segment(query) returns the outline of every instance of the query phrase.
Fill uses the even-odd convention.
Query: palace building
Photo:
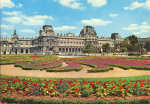
[[[86,44],[91,44],[95,47],[96,51],[97,52],[99,53],[103,51],[102,46],[104,44],[109,43],[112,48],[114,47],[114,40],[119,42],[123,40],[118,33],[113,33],[113,36],[109,38],[99,38],[94,27],[90,26],[84,26],[79,35],[77,36],[71,33],[65,34],[55,34],[55,33],[52,26],[50,25],[44,25],[40,31],[39,32],[39,36],[38,36],[34,38],[22,38],[16,33],[16,29],[13,34],[11,38],[0,38],[1,51],[0,49],[1,54],[42,54],[82,54],[83,51],[81,51],[85,48]]]

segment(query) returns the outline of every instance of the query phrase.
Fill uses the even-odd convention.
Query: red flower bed
[[[128,96],[146,96],[150,95],[150,80],[145,80],[129,81],[125,80],[111,81],[104,81],[106,82],[100,81],[90,81],[82,80],[84,81],[74,80],[40,80],[42,79],[35,80],[29,79],[11,78],[3,78],[5,79],[0,79],[0,93],[3,94],[9,93],[10,94],[16,92],[14,93],[22,94],[28,96],[34,95],[35,96],[52,96],[50,97],[59,96],[67,96],[71,95],[75,97],[77,96],[86,97],[92,95],[97,97],[114,96],[119,96],[123,97]]]
[[[91,66],[95,68],[107,68],[111,66],[117,66],[128,69],[128,68],[143,69],[150,69],[150,61],[148,60],[133,59],[123,58],[95,58],[91,59],[83,59],[75,61],[78,62],[82,64],[85,64]]]

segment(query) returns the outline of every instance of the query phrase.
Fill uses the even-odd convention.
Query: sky
[[[1,37],[11,37],[11,36],[16,28],[17,34],[21,37],[34,37],[39,35],[39,30],[41,29],[43,25],[52,25],[54,29],[55,33],[61,33],[65,34],[70,32],[76,34],[74,35],[79,35],[80,32],[83,27],[84,26],[89,25],[94,27],[99,37],[110,37],[112,32],[113,33],[119,33],[123,38],[133,34],[139,37],[150,37],[150,0],[0,0],[1,21],[0,25],[1,29],[0,34],[1,32]]]

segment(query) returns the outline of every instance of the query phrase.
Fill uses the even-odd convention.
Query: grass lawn
[[[134,81],[139,80],[146,80],[150,79],[150,76],[140,76],[126,77],[119,77],[113,78],[115,77],[111,78],[44,78],[30,77],[19,76],[19,78],[31,79],[36,80],[40,79],[43,80],[58,80],[62,79],[67,80],[76,80],[83,81],[81,80],[92,81],[113,81],[111,80],[116,81],[121,79],[122,80]],[[15,78],[15,76],[12,76],[0,75],[0,79],[3,78]]]

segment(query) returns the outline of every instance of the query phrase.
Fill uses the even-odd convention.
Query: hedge
[[[110,70],[114,70],[113,69],[112,67],[109,67],[105,68],[95,68],[88,70],[89,73],[98,72],[105,72]]]
[[[132,100],[123,100],[109,101],[101,100],[87,101],[71,100],[49,100],[37,99],[33,99],[29,98],[27,99],[12,97],[8,97],[2,96],[0,100],[1,100],[2,103],[9,103],[24,104],[150,104],[150,99],[146,99],[136,100],[138,99]]]
[[[98,66],[94,64],[85,63],[83,62],[79,64],[81,64],[84,65],[95,68]]]
[[[2,61],[1,60],[0,65],[5,65],[14,64],[14,62]]]
[[[16,64],[13,66],[18,67],[19,67],[25,70],[40,70],[42,69],[38,69],[30,66],[25,66],[20,64]]]
[[[150,67],[138,66],[127,66],[115,64],[108,64],[115,67],[119,67],[126,70],[131,69],[144,70],[150,70]]]
[[[81,67],[77,67],[73,68],[66,68],[62,69],[64,68],[52,69],[44,69],[48,72],[64,72],[75,71],[79,71],[83,68]]]

